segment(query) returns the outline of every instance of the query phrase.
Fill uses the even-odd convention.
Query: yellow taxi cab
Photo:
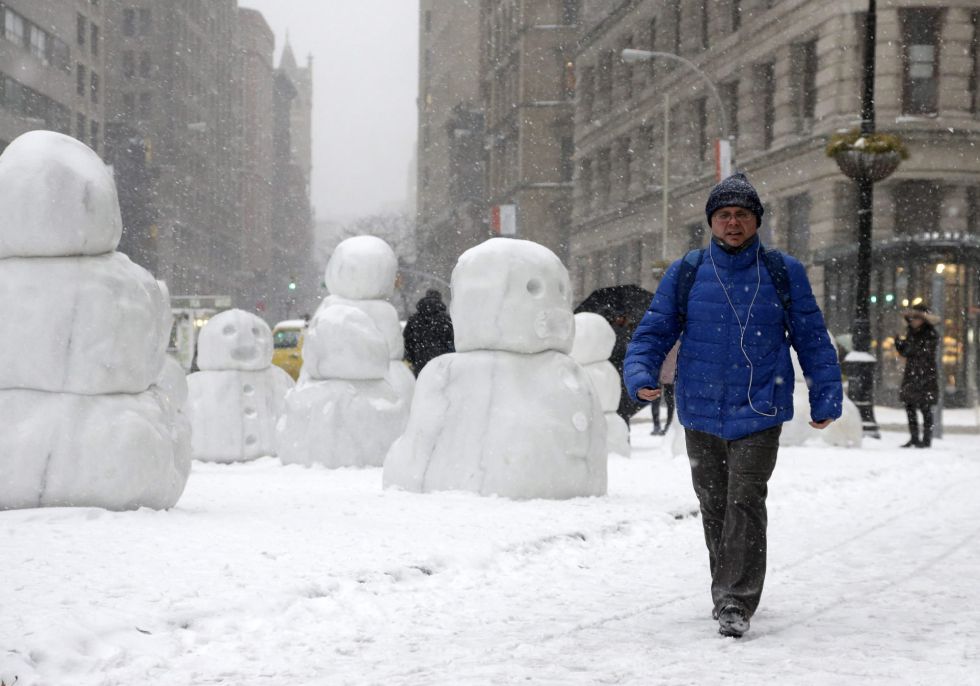
[[[273,364],[283,369],[295,380],[297,379],[302,365],[302,355],[303,335],[307,324],[304,319],[282,321],[276,324],[273,329]]]

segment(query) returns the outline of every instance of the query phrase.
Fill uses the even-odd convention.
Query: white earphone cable
[[[709,242],[708,253],[716,277],[734,314],[740,330],[739,346],[742,353],[749,365],[750,375],[746,395],[750,408],[757,414],[768,417],[775,417],[778,411],[774,406],[771,412],[761,412],[754,407],[751,397],[751,390],[754,377],[754,366],[744,347],[744,339],[752,308],[755,302],[761,286],[761,267],[760,260],[761,242],[757,242],[756,256],[757,278],[757,285],[747,311],[745,323],[743,325],[735,306],[720,276],[712,254],[712,246]]]

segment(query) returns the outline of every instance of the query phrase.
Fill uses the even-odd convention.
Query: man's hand
[[[830,425],[834,420],[832,419],[828,419],[818,422],[810,420],[809,424],[814,428],[819,429],[823,429]]]
[[[643,388],[637,391],[637,397],[641,400],[648,402],[658,399],[661,395],[661,389]]]

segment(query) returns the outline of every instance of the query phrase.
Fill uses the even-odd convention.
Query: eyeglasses
[[[739,223],[743,223],[754,217],[754,214],[744,209],[739,209],[734,211],[722,210],[715,213],[712,217],[712,221],[717,221],[720,223],[727,223],[733,219]]]

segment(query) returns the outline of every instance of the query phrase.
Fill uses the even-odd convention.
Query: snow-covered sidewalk
[[[281,465],[271,458],[245,465],[195,465],[186,493],[174,511],[114,513],[93,509],[0,511],[0,543],[5,565],[0,595],[0,680],[26,685],[341,684],[755,684],[957,684],[974,682],[980,665],[980,586],[975,579],[980,563],[980,455],[971,436],[950,435],[931,450],[898,450],[902,435],[890,434],[860,450],[784,449],[770,488],[770,542],[768,586],[750,632],[741,640],[720,638],[710,617],[706,555],[685,459],[666,457],[646,423],[634,427],[635,457],[611,461],[608,498],[519,502],[461,494],[418,495],[380,490],[381,469],[332,471]]]

